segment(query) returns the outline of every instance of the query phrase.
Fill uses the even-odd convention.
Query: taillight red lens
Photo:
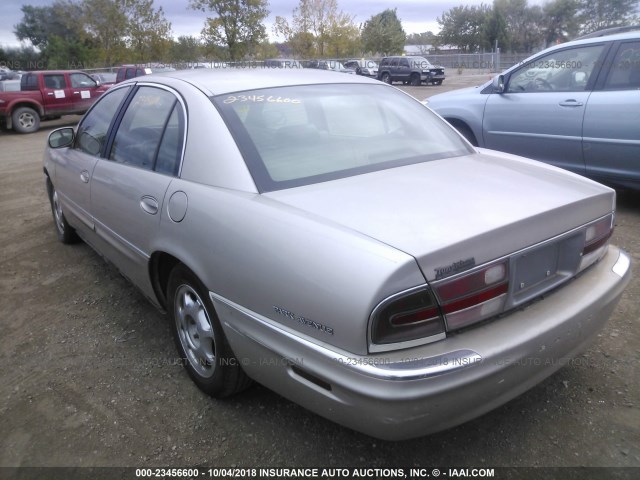
[[[506,282],[495,287],[463,298],[459,300],[455,300],[443,306],[443,310],[446,315],[460,310],[466,309],[489,300],[500,295],[507,293],[508,289],[508,285]]]
[[[446,319],[448,330],[456,329],[484,319],[501,311],[504,305],[509,287],[509,263],[507,259],[466,274],[434,284],[434,288]]]
[[[608,216],[591,225],[587,228],[585,236],[585,246],[583,250],[583,255],[586,255],[596,250],[607,243],[613,232],[612,216]]]
[[[401,343],[431,337],[444,332],[444,322],[436,301],[430,289],[425,288],[392,298],[379,306],[372,315],[371,342],[378,345]]]

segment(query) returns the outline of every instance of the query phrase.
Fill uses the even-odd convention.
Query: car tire
[[[443,80],[435,80],[434,82],[433,80],[433,85],[441,85],[443,82]]]
[[[35,110],[29,107],[18,107],[12,114],[13,129],[19,133],[32,133],[38,131],[40,124],[40,116]]]
[[[421,84],[420,74],[415,73],[411,75],[410,80],[410,85],[413,86],[420,86]]]
[[[228,343],[209,296],[208,291],[196,275],[183,264],[178,264],[173,269],[168,280],[167,293],[168,304],[167,308],[172,325],[174,340],[183,364],[191,378],[202,391],[216,398],[228,397],[245,389],[251,384],[251,380],[246,376]]]
[[[47,189],[52,212],[56,233],[59,241],[64,244],[72,244],[78,242],[79,238],[75,230],[68,223],[64,214],[61,202],[57,193],[51,181],[47,177]]]
[[[386,72],[381,75],[381,81],[385,83],[390,84],[393,82],[389,73]]]
[[[459,121],[450,121],[451,125],[466,139],[474,146],[477,147],[478,143],[476,138],[473,132],[466,124]]]

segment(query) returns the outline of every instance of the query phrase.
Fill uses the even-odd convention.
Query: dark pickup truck
[[[97,98],[107,90],[109,86],[102,86],[88,75],[79,71],[40,71],[24,73],[21,78],[20,91],[12,92],[0,92],[0,123],[20,133],[29,133],[36,132],[39,128],[41,120],[55,119],[67,114],[82,114],[87,111]]]

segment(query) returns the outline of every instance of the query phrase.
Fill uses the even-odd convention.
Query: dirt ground
[[[0,131],[0,326],[0,466],[148,466],[327,467],[407,467],[594,466],[621,467],[640,466],[640,263],[640,193],[619,193],[617,224],[613,241],[632,254],[634,277],[604,331],[584,355],[532,390],[489,414],[451,430],[415,440],[393,443],[376,440],[342,427],[309,412],[258,385],[236,397],[222,401],[207,397],[193,385],[177,359],[167,321],[132,286],[85,244],[67,246],[57,243],[40,165],[46,137],[54,127],[76,123],[80,117],[67,117],[55,122],[45,122],[40,132],[26,136]],[[420,99],[447,89],[480,83],[489,77],[453,77],[440,87],[425,86],[405,89]]]

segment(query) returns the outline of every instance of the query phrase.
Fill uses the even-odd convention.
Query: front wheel
[[[47,188],[57,236],[59,241],[65,244],[69,244],[76,243],[79,239],[76,232],[68,223],[64,214],[62,205],[58,194],[50,180],[47,178]]]
[[[185,265],[179,264],[171,272],[168,283],[167,294],[169,315],[172,321],[172,329],[176,346],[190,377],[202,391],[216,398],[223,398],[234,394],[248,387],[252,381],[245,374],[227,342],[207,290],[199,279]]]
[[[479,146],[476,138],[472,130],[465,124],[461,122],[451,122],[452,126],[474,146],[476,147]]]
[[[443,80],[435,80],[434,82],[433,80],[433,85],[441,85],[443,82]]]
[[[12,114],[13,129],[19,133],[32,133],[38,131],[40,124],[40,116],[35,110],[29,107],[18,107]]]

